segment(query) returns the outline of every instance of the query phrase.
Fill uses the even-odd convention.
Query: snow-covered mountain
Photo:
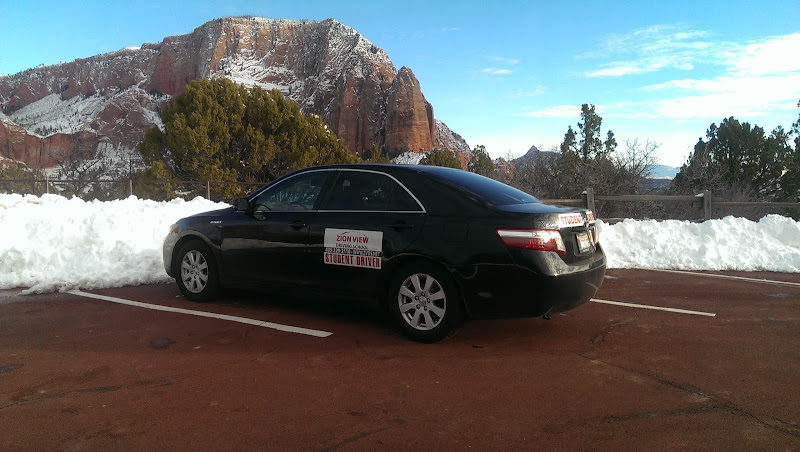
[[[400,150],[423,151],[444,147],[468,147],[459,136],[434,120],[432,107],[425,99],[417,79],[409,68],[396,69],[387,54],[353,29],[330,18],[320,22],[243,17],[217,19],[202,25],[189,34],[165,38],[162,42],[134,47],[58,65],[36,67],[11,76],[0,77],[0,155],[22,161],[34,167],[53,166],[52,155],[68,153],[80,147],[134,150],[148,128],[161,124],[158,113],[173,96],[181,94],[188,82],[195,79],[224,77],[245,85],[279,90],[300,105],[304,112],[319,114],[350,150],[359,154],[376,144],[390,151]]]
[[[674,179],[676,175],[680,172],[681,167],[675,167],[664,165],[658,164],[660,165],[654,165],[651,176],[654,179],[665,179],[670,180]]]
[[[452,131],[445,123],[439,120],[435,120],[436,134],[436,138],[435,143],[439,148],[451,150],[466,156],[470,156],[473,151],[461,135]]]

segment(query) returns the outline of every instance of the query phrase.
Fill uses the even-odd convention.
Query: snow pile
[[[84,130],[93,130],[100,126],[92,124],[99,121],[103,112],[110,108],[117,109],[122,108],[129,112],[139,112],[148,123],[154,125],[162,125],[161,118],[156,111],[159,103],[168,100],[168,96],[157,97],[138,86],[132,86],[115,92],[115,88],[109,88],[107,95],[75,96],[69,99],[62,99],[60,94],[51,94],[31,103],[12,113],[7,118],[37,136],[48,136],[58,133],[74,133]]]
[[[428,153],[413,152],[409,151],[401,154],[390,161],[395,164],[410,165],[417,165]]]
[[[0,193],[0,290],[27,286],[26,294],[76,288],[102,288],[170,281],[163,268],[161,246],[170,225],[180,218],[200,212],[228,207],[226,203],[214,203],[198,197],[189,202],[179,199],[168,202],[158,202],[130,197],[123,200],[105,202],[70,199],[55,195],[37,196]],[[727,270],[800,272],[800,223],[785,217],[770,215],[757,222],[732,217],[700,223],[673,221],[647,221],[627,220],[614,225],[602,224],[600,239],[607,254],[609,268],[647,268],[701,270]]]
[[[0,194],[0,289],[29,287],[28,292],[44,292],[77,288],[99,288],[152,283],[169,281],[162,264],[161,245],[170,225],[180,218],[204,211],[226,207],[225,203],[215,203],[199,198],[188,202],[178,199],[168,202],[158,202],[131,197],[121,200],[105,202],[95,201],[87,202],[77,198],[68,199],[57,195],[45,195],[38,197],[30,195]]]
[[[600,237],[607,254],[609,268],[643,268],[697,270],[723,270],[800,272],[800,224],[791,219],[777,215],[768,215],[756,223],[747,219],[729,216],[721,219],[697,223],[672,220],[662,221],[650,221],[626,220],[612,226],[604,224]]]

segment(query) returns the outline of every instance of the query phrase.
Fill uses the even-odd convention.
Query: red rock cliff
[[[331,19],[320,22],[278,20],[255,18],[223,18],[206,23],[187,35],[169,37],[157,44],[150,44],[53,66],[33,68],[12,76],[0,77],[0,123],[0,151],[3,156],[21,160],[34,167],[52,165],[51,152],[68,152],[75,140],[73,135],[80,134],[82,143],[90,136],[97,148],[101,143],[115,149],[134,149],[147,129],[160,124],[158,112],[174,96],[182,93],[187,83],[193,79],[225,77],[246,85],[279,90],[299,104],[304,112],[319,114],[350,150],[359,154],[376,144],[386,149],[431,150],[439,144],[432,106],[426,100],[412,71],[405,67],[397,72],[387,55],[353,29]]]

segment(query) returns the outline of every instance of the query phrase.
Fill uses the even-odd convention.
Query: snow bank
[[[600,239],[607,254],[609,268],[641,268],[699,270],[731,270],[754,271],[800,272],[800,224],[791,219],[777,215],[768,215],[756,223],[747,219],[729,216],[721,219],[695,223],[672,220],[662,221],[625,220],[612,226],[603,224]]]
[[[222,208],[228,205],[197,198],[189,202],[179,199],[168,202],[158,202],[130,197],[123,200],[105,202],[70,199],[55,195],[37,196],[0,193],[0,289],[28,287],[26,291],[35,293],[76,288],[90,289],[163,282],[170,280],[163,269],[161,247],[170,225],[180,218],[204,211]],[[601,242],[607,254],[609,268],[639,268],[800,272],[800,223],[785,217],[770,215],[757,222],[732,217],[700,223],[673,221],[645,221],[627,220],[614,225],[602,224]]]
[[[95,201],[87,202],[77,198],[68,199],[57,195],[45,195],[38,197],[30,195],[0,194],[0,289],[28,287],[35,293],[76,288],[100,288],[163,282],[168,280],[162,264],[161,245],[170,225],[180,218],[204,211],[221,208],[228,204],[215,203],[199,198],[186,202],[180,198],[166,203],[132,198],[106,202]]]

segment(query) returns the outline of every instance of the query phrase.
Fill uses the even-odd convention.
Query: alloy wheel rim
[[[398,304],[401,315],[408,325],[419,331],[429,331],[437,327],[445,317],[446,311],[446,294],[444,289],[438,281],[430,275],[423,273],[416,273],[407,277],[400,287],[398,295]]]
[[[181,263],[181,278],[186,289],[193,293],[199,293],[203,291],[207,285],[209,276],[208,263],[202,253],[196,250],[193,250],[186,253]]]

